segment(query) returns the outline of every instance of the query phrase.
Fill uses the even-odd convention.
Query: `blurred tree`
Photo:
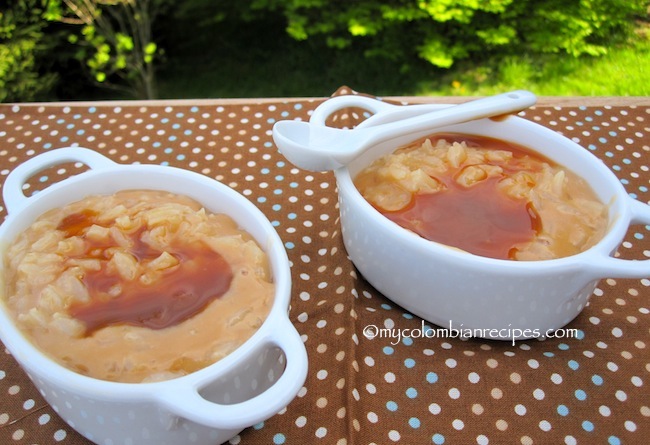
[[[17,0],[10,2],[3,2],[0,12],[0,102],[31,101],[38,100],[46,96],[56,83],[57,78],[56,74],[43,72],[42,67],[39,61],[39,56],[49,51],[52,42],[45,38],[43,30],[46,24],[42,19],[42,0]]]
[[[47,0],[46,19],[80,26],[80,33],[69,33],[69,42],[78,45],[77,58],[85,64],[96,83],[102,86],[122,92],[139,99],[154,99],[156,95],[154,60],[162,54],[154,39],[152,33],[152,24],[156,18],[172,0]]]
[[[458,60],[499,54],[548,53],[564,52],[575,57],[585,54],[596,56],[606,53],[614,35],[624,35],[631,30],[634,16],[647,15],[648,0],[358,0],[354,1],[334,0],[251,0],[251,9],[281,11],[287,19],[287,32],[298,41],[323,35],[330,47],[343,48],[362,42],[367,46],[366,55],[385,57],[394,61],[408,61],[409,56],[416,55],[437,67],[449,68]]]

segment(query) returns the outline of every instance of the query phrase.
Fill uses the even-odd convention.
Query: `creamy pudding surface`
[[[275,289],[267,256],[254,239],[226,215],[210,213],[190,197],[160,191],[130,190],[107,196],[93,196],[43,214],[4,251],[3,301],[19,327],[33,344],[62,365],[81,374],[110,381],[141,382],[164,380],[188,374],[216,362],[237,348],[255,333],[267,316],[273,303]]]
[[[457,134],[439,134],[414,142],[378,159],[356,176],[354,182],[361,195],[387,218],[427,239],[475,254],[492,258],[514,260],[544,260],[565,257],[585,251],[600,241],[608,227],[608,207],[600,201],[586,181],[567,169],[520,146],[488,137]]]

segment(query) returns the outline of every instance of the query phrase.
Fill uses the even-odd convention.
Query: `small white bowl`
[[[466,337],[479,337],[506,340],[543,337],[569,323],[584,309],[600,278],[606,277],[637,278],[650,276],[650,260],[624,260],[611,257],[622,241],[631,223],[650,224],[650,207],[631,198],[613,173],[594,155],[567,138],[547,128],[516,116],[496,120],[483,119],[392,139],[375,146],[343,168],[335,170],[338,189],[343,241],[350,258],[367,281],[387,297],[419,317],[449,330],[452,335],[458,335],[458,330]],[[454,249],[425,239],[400,227],[383,216],[366,201],[353,184],[353,178],[374,160],[430,133],[461,133],[486,136],[520,144],[570,169],[585,179],[603,202],[609,204],[609,227],[605,236],[597,245],[577,255],[553,260],[522,262],[487,258]],[[311,116],[310,123],[324,126],[329,114],[344,107],[361,107],[377,112],[387,107],[351,96],[348,103],[340,97],[334,106],[324,105]],[[422,105],[411,105],[396,113],[369,119],[360,125],[366,127],[416,114]],[[425,105],[434,110],[437,105]]]
[[[202,203],[209,211],[228,214],[245,230],[254,237],[268,255],[276,290],[271,311],[259,330],[234,352],[212,365],[183,377],[156,383],[119,383],[100,380],[78,374],[56,363],[30,343],[13,323],[4,305],[0,303],[0,338],[51,406],[70,426],[95,443],[131,443],[141,445],[179,444],[214,444],[226,441],[244,429],[275,415],[295,397],[305,381],[308,361],[304,344],[288,317],[291,287],[290,267],[282,241],[264,214],[248,200],[230,188],[201,174],[176,168],[153,165],[126,165],[118,164],[91,150],[80,148],[62,148],[36,156],[22,164],[9,174],[2,190],[8,216],[0,228],[0,252],[45,211],[71,203],[92,194],[111,194],[120,190],[146,189],[167,191],[188,196]],[[30,197],[23,195],[23,184],[40,170],[66,162],[81,162],[91,169],[63,180]]]

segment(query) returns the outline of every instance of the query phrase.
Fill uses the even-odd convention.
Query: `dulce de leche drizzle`
[[[529,242],[542,228],[540,217],[530,201],[526,199],[514,199],[499,190],[498,183],[501,177],[492,177],[475,184],[468,188],[460,185],[456,182],[455,177],[465,165],[461,165],[458,169],[451,168],[435,178],[445,184],[446,190],[435,194],[415,194],[409,206],[395,212],[382,211],[387,218],[427,239],[458,248],[478,255],[500,259],[512,259],[518,243]],[[450,134],[441,134],[431,141],[435,144],[440,139],[451,141],[463,141],[470,147],[488,147],[493,150],[510,151],[514,158],[509,162],[493,164],[502,167],[505,175],[518,171],[518,160],[531,155],[516,145],[488,137]],[[540,157],[539,162],[545,161]]]
[[[179,260],[177,265],[161,272],[161,276],[151,284],[146,284],[137,279],[129,281],[123,279],[108,267],[109,249],[115,249],[115,243],[98,243],[85,239],[88,247],[82,257],[100,259],[100,270],[86,273],[82,279],[90,294],[90,302],[73,304],[69,309],[70,315],[84,323],[86,327],[85,335],[89,336],[96,330],[113,325],[125,324],[156,329],[162,329],[178,324],[202,311],[208,304],[228,291],[233,277],[231,267],[221,255],[202,243],[196,242],[192,244],[177,243],[168,247],[167,252]],[[91,211],[83,211],[67,216],[56,229],[66,232],[67,236],[83,236],[84,230],[95,223],[95,214]],[[131,242],[131,248],[127,251],[140,262],[149,261],[163,254],[142,241],[141,237],[144,227],[132,233],[125,233]],[[116,286],[121,288],[119,295],[113,296],[108,292]]]
[[[468,188],[457,185],[455,181],[445,181],[449,190],[441,193],[415,196],[410,206],[398,212],[384,212],[385,216],[403,227],[407,228],[427,239],[458,248],[478,255],[500,259],[511,259],[513,246],[518,243],[530,241],[541,228],[541,223],[538,215],[529,201],[512,199],[499,192],[496,186],[497,178],[492,178]]]

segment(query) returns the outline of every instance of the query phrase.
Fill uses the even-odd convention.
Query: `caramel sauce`
[[[512,247],[519,243],[530,241],[540,229],[540,220],[530,203],[524,200],[515,200],[500,193],[496,186],[497,178],[491,178],[466,189],[453,181],[445,181],[448,187],[446,191],[434,194],[415,196],[410,206],[396,212],[385,212],[385,217],[427,239],[458,248],[482,256],[501,259],[512,259]]]
[[[467,165],[462,165],[457,169],[451,169],[435,178],[445,184],[446,190],[433,194],[416,194],[408,206],[398,211],[390,212],[378,209],[389,219],[429,240],[455,247],[477,255],[500,259],[513,259],[517,244],[531,241],[541,230],[541,219],[530,202],[524,199],[515,199],[500,191],[497,185],[501,178],[497,177],[489,178],[466,188],[456,182],[454,176]],[[516,172],[520,158],[532,155],[522,147],[489,137],[449,134],[439,134],[431,141],[435,145],[437,140],[444,139],[450,142],[464,142],[470,147],[479,147],[495,150],[505,150],[513,153],[513,159],[505,163],[492,162],[503,168],[504,172]]]
[[[138,280],[125,281],[115,272],[109,270],[107,250],[116,247],[111,243],[97,243],[85,238],[87,249],[82,257],[101,259],[100,270],[88,273],[83,277],[83,281],[89,291],[90,301],[86,303],[75,303],[70,308],[70,315],[85,323],[87,336],[101,328],[113,325],[125,324],[154,329],[162,329],[178,324],[202,311],[208,304],[228,291],[233,275],[230,265],[221,255],[202,243],[171,245],[167,251],[179,260],[179,264],[161,272],[161,276],[152,284],[145,284]],[[69,236],[82,236],[85,229],[95,224],[95,214],[90,210],[69,215],[57,227]],[[144,228],[127,235],[132,244],[129,251],[139,262],[157,258],[162,252],[152,248],[141,240]],[[121,286],[121,292],[117,297],[108,292],[116,286]]]

